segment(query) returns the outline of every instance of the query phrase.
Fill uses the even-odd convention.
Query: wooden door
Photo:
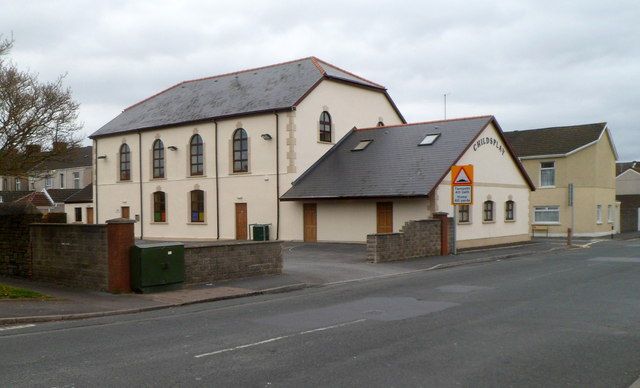
[[[247,240],[247,203],[236,203],[235,206],[236,231],[236,240]]]
[[[317,242],[317,205],[314,203],[307,203],[303,205],[303,238],[305,242]]]
[[[129,219],[130,217],[130,209],[127,205],[127,207],[121,207],[121,218]]]
[[[93,224],[94,222],[94,216],[93,209],[92,207],[88,207],[87,209],[86,207],[86,223],[89,224]]]
[[[393,202],[377,202],[377,233],[393,233]]]

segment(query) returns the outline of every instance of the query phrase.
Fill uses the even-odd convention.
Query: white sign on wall
[[[452,186],[453,194],[453,204],[472,204],[472,186],[468,185],[462,186]]]

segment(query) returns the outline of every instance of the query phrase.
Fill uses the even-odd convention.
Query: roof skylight
[[[365,149],[373,140],[371,139],[365,139],[367,140],[362,140],[351,150],[354,151],[360,151]]]
[[[427,134],[419,144],[420,145],[432,145],[437,139],[440,135],[441,134]]]

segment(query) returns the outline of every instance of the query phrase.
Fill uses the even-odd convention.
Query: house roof
[[[43,161],[43,162],[37,165],[33,170],[42,171],[48,171],[60,169],[81,167],[92,166],[92,146],[85,146],[87,147],[72,148],[62,154]]]
[[[0,196],[2,204],[3,203],[11,203],[31,193],[33,193],[33,191],[0,191]]]
[[[640,173],[640,162],[636,161],[631,161],[629,162],[617,162],[616,165],[616,176],[620,175],[629,169],[634,169],[635,171]]]
[[[91,203],[93,200],[93,195],[92,184],[88,184],[87,186],[71,195],[64,200],[65,203]]]
[[[181,82],[127,108],[120,114],[95,132],[90,137],[95,138],[114,134],[228,117],[264,112],[269,112],[293,108],[324,79],[330,79],[376,90],[384,93],[400,117],[402,116],[389,96],[384,87],[314,57],[309,57],[288,62],[204,78]]]
[[[37,207],[51,207],[55,205],[53,204],[44,192],[31,192],[25,196],[13,202],[15,203],[22,204],[31,204]]]
[[[48,194],[55,203],[62,203],[66,201],[69,197],[78,192],[82,190],[80,189],[44,189],[46,190]]]
[[[589,145],[597,141],[605,130],[607,125],[605,122],[599,123],[534,129],[505,132],[504,135],[507,139],[514,150],[518,157],[551,156],[565,155]]]
[[[490,123],[494,123],[499,135],[502,131],[493,116],[476,117],[374,128],[352,130],[295,181],[292,187],[280,199],[287,200],[343,198],[404,197],[423,197],[429,195],[449,173],[451,166],[457,162],[480,134]],[[536,189],[518,159],[505,142],[509,153],[532,190]],[[432,145],[424,146],[417,145],[429,134],[441,134]],[[362,151],[352,151],[360,141],[372,140]]]

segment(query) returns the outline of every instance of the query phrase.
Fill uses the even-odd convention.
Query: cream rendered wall
[[[525,179],[520,172],[515,162],[506,149],[504,143],[500,139],[496,128],[491,123],[477,138],[490,137],[498,140],[501,147],[506,150],[502,153],[496,146],[487,144],[476,148],[472,145],[457,163],[461,165],[470,164],[474,165],[474,202],[471,207],[470,224],[457,224],[457,235],[458,247],[463,248],[477,246],[529,240],[529,198],[531,191]],[[437,188],[435,196],[436,212],[447,212],[450,216],[454,213],[451,203],[451,176],[447,176]],[[495,211],[493,222],[483,222],[483,203],[486,199],[494,201]],[[505,221],[505,204],[506,200],[513,200],[515,204],[515,221]]]
[[[640,194],[640,173],[633,169],[628,169],[617,177],[616,178],[616,195],[635,195]]]
[[[533,212],[535,206],[560,206],[560,222],[556,224],[542,223],[537,225],[543,225],[549,228],[549,235],[557,237],[566,236],[567,229],[572,227],[572,216],[574,235],[580,237],[590,237],[610,235],[618,222],[619,207],[615,199],[616,192],[615,185],[615,156],[612,150],[612,144],[607,131],[597,143],[564,157],[536,159],[527,159],[522,161],[525,168],[536,185],[537,189],[531,196],[531,222],[535,224]],[[555,186],[550,188],[540,187],[540,162],[554,161],[556,168],[556,179]],[[574,183],[574,209],[568,206],[568,183]],[[602,205],[602,223],[597,223],[597,205]],[[608,221],[608,208],[611,204],[614,214],[613,222]]]
[[[363,88],[350,86],[339,82],[324,80],[300,104],[295,111],[288,114],[281,114],[280,124],[281,154],[280,167],[281,175],[281,195],[291,187],[291,183],[307,169],[355,126],[359,128],[376,126],[381,119],[386,125],[402,124],[402,120],[395,111],[383,93]],[[281,202],[281,240],[303,240],[303,225],[302,202]],[[332,143],[319,142],[318,126],[320,115],[325,109],[330,113],[333,126]]]
[[[82,208],[82,220],[80,223],[87,224],[87,208],[92,208],[94,204],[90,203],[74,203],[72,204],[64,204],[64,211],[67,216],[67,223],[78,223],[75,220],[75,208]],[[94,223],[95,221],[95,213],[94,215]]]
[[[355,200],[317,201],[317,235],[318,241],[365,243],[367,234],[376,233],[377,225],[377,202],[393,202],[393,232],[399,232],[407,221],[424,219],[429,218],[428,201],[426,198],[406,199]]]

